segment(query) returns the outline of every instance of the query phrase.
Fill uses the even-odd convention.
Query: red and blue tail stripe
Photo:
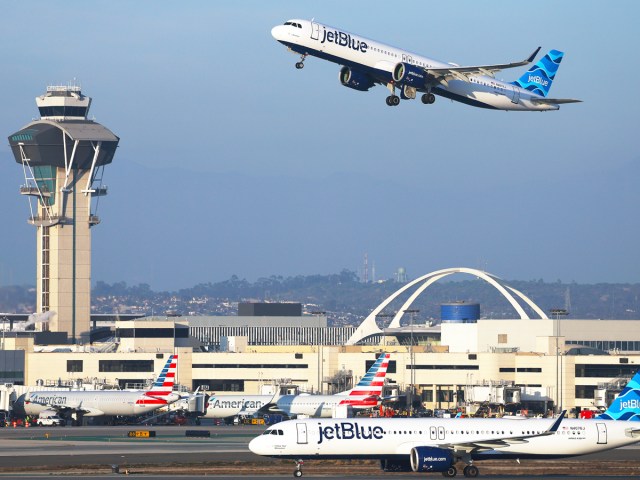
[[[167,399],[162,397],[166,397],[172,393],[176,375],[178,355],[171,355],[165,365],[160,374],[149,391],[145,392],[143,396],[136,401],[136,404],[142,404],[146,405],[153,404],[167,404]]]
[[[380,396],[382,392],[382,388],[384,384],[384,379],[386,375],[389,362],[390,354],[381,354],[378,358],[367,372],[358,383],[355,388],[349,392],[349,396]]]

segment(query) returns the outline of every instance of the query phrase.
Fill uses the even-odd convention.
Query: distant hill
[[[127,313],[195,315],[236,315],[238,301],[293,301],[305,304],[307,311],[324,311],[333,325],[357,324],[382,301],[403,285],[392,280],[363,284],[353,271],[344,270],[337,274],[287,277],[273,276],[252,282],[234,276],[222,282],[198,284],[193,287],[172,292],[152,291],[147,284],[128,286],[124,281],[111,284],[98,281],[92,290],[92,310],[97,313]],[[505,282],[527,295],[546,312],[553,308],[567,308],[570,318],[639,319],[640,284],[584,284],[536,281],[513,281]],[[481,280],[470,280],[437,282],[427,289],[412,307],[419,310],[415,322],[422,322],[440,317],[440,304],[452,301],[480,302],[482,318],[514,318],[516,314],[506,300],[491,286]],[[32,313],[35,309],[35,288],[23,286],[0,287],[0,311],[14,313]],[[389,306],[388,313],[400,308],[401,300]]]

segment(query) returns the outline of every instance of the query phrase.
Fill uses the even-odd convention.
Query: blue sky
[[[479,267],[506,279],[591,282],[638,282],[640,218],[638,214],[640,161],[637,130],[638,95],[637,26],[640,4],[632,1],[537,1],[534,10],[509,1],[403,2],[399,10],[381,2],[304,2],[112,1],[4,1],[0,18],[0,51],[2,92],[0,162],[3,233],[0,237],[0,284],[35,284],[35,228],[27,224],[28,203],[18,192],[23,172],[10,153],[6,137],[37,116],[34,99],[50,84],[65,84],[75,79],[93,99],[91,115],[121,138],[118,153],[104,175],[110,194],[99,202],[102,223],[93,230],[93,281],[148,283],[155,289],[176,289],[237,276],[251,280],[270,275],[303,275],[361,269],[365,251],[379,278],[390,278],[398,267],[405,267],[410,277],[447,267]],[[464,65],[518,61],[538,46],[566,52],[550,96],[579,98],[585,101],[548,113],[496,112],[476,109],[441,98],[432,106],[408,101],[393,109],[385,105],[386,90],[378,87],[364,94],[339,85],[339,66],[309,57],[303,70],[294,69],[295,57],[270,37],[271,28],[289,18],[310,18],[440,60]],[[500,72],[498,77],[509,81],[520,76],[524,69]]]

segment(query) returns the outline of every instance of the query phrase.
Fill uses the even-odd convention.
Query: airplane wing
[[[453,65],[442,68],[429,68],[425,69],[426,73],[433,77],[438,82],[446,84],[449,80],[453,78],[469,82],[469,76],[481,74],[493,77],[496,72],[506,69],[518,67],[531,63],[539,51],[541,47],[539,47],[528,57],[521,61],[504,64],[500,64],[476,66],[459,66]]]
[[[544,432],[496,439],[483,440],[479,440],[468,442],[460,442],[448,444],[441,444],[437,447],[444,448],[456,451],[463,451],[469,453],[507,447],[511,445],[527,443],[528,439],[545,436],[552,435],[557,431],[566,413],[565,409],[551,427]]]
[[[582,101],[583,100],[573,99],[559,99],[540,97],[541,98],[533,97],[532,96],[531,100],[533,103],[546,104],[558,104],[577,103],[581,103]]]

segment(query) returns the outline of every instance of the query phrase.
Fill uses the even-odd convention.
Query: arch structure
[[[543,319],[548,319],[547,315],[529,298],[521,292],[503,283],[499,277],[480,270],[462,267],[438,270],[424,275],[406,284],[391,295],[373,310],[359,326],[347,342],[347,345],[354,345],[369,336],[383,333],[376,322],[376,318],[390,303],[407,290],[415,286],[420,285],[403,304],[391,321],[388,328],[400,328],[400,321],[406,310],[409,310],[414,301],[431,285],[437,281],[452,274],[462,273],[471,275],[482,279],[497,289],[514,308],[522,320],[530,320],[529,316],[516,299],[514,295],[524,302]]]

